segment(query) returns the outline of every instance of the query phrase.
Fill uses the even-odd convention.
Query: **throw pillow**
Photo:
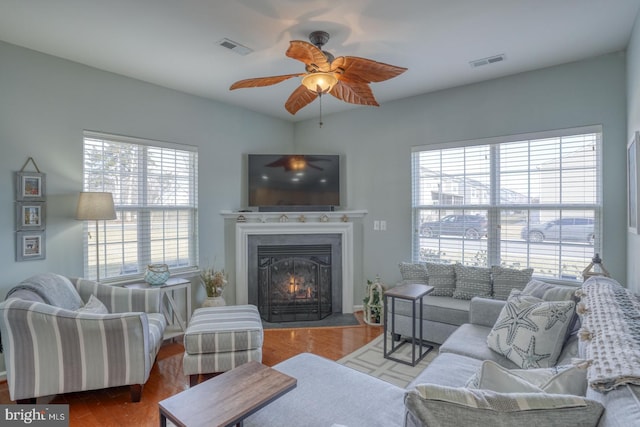
[[[575,303],[571,301],[544,301],[532,296],[524,295],[518,291],[512,291],[497,320],[487,338],[487,344],[489,348],[506,357],[520,367],[524,369],[549,367],[555,365],[565,340],[565,335],[575,308]]]
[[[435,287],[429,295],[434,296],[453,296],[456,284],[456,279],[454,265],[450,264],[431,263],[427,262],[426,264],[426,268],[429,280],[428,285]]]
[[[574,294],[578,287],[558,285],[546,283],[535,279],[528,282],[522,290],[523,293],[529,295],[548,301],[565,301],[570,300],[577,301],[577,300]]]
[[[493,298],[501,300],[507,300],[512,289],[522,290],[531,280],[533,269],[529,268],[521,270],[517,269],[507,268],[499,266],[492,266],[491,268],[493,283]]]
[[[485,389],[503,393],[524,392],[543,392],[553,394],[568,394],[580,396],[585,396],[587,385],[587,371],[582,364],[556,366],[550,368],[528,369],[518,369],[508,370],[495,362],[488,360],[483,362],[479,371],[471,377],[467,383],[467,387]]]
[[[455,264],[456,285],[452,298],[469,300],[476,296],[490,298],[492,289],[491,280],[491,269],[483,267],[470,267],[459,264]]]
[[[97,298],[93,295],[91,295],[87,303],[76,311],[81,312],[85,312],[97,314],[109,314],[108,310],[104,304]]]
[[[427,269],[425,265],[421,263],[416,263],[400,262],[399,267],[400,271],[403,282],[408,283],[420,283],[427,284],[428,280]]]
[[[587,426],[596,426],[605,408],[598,402],[578,396],[541,393],[498,393],[487,390],[449,387],[432,384],[422,384],[405,393],[405,405],[407,416],[415,425],[452,426],[462,426],[481,425],[503,427],[519,425],[533,426],[538,425]]]
[[[522,291],[525,294],[534,296],[547,301],[574,301],[576,305],[579,301],[579,298],[575,296],[575,292],[579,287],[550,284],[534,279],[533,278],[525,287]],[[580,329],[580,318],[574,310],[570,324],[567,330],[567,336],[574,334]]]

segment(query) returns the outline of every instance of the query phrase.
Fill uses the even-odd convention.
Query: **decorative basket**
[[[144,280],[151,285],[161,285],[165,283],[168,279],[170,275],[169,268],[167,264],[149,264],[145,273]]]

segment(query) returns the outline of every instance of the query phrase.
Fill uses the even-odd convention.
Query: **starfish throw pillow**
[[[503,355],[520,367],[525,369],[536,368],[544,368],[554,366],[562,349],[567,328],[570,325],[575,304],[573,301],[547,301],[531,296],[525,295],[518,291],[512,291],[496,322],[487,338],[487,344],[489,348]]]

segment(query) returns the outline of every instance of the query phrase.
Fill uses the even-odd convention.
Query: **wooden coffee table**
[[[244,419],[296,387],[298,383],[296,379],[255,361],[247,363],[188,389],[178,394],[159,402],[160,426],[166,427],[167,418],[178,426],[226,426],[241,425]]]

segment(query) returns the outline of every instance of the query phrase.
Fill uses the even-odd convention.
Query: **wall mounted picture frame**
[[[44,201],[46,198],[46,174],[37,172],[16,172],[16,201]]]
[[[628,231],[637,235],[640,231],[640,212],[638,203],[640,199],[640,184],[638,180],[639,176],[638,168],[640,164],[640,132],[636,131],[634,137],[627,146],[627,195]]]
[[[16,231],[37,230],[45,230],[46,214],[46,202],[16,202]]]
[[[45,253],[46,246],[45,239],[45,231],[18,231],[16,234],[16,261],[20,261],[41,260],[45,259],[46,254]]]

